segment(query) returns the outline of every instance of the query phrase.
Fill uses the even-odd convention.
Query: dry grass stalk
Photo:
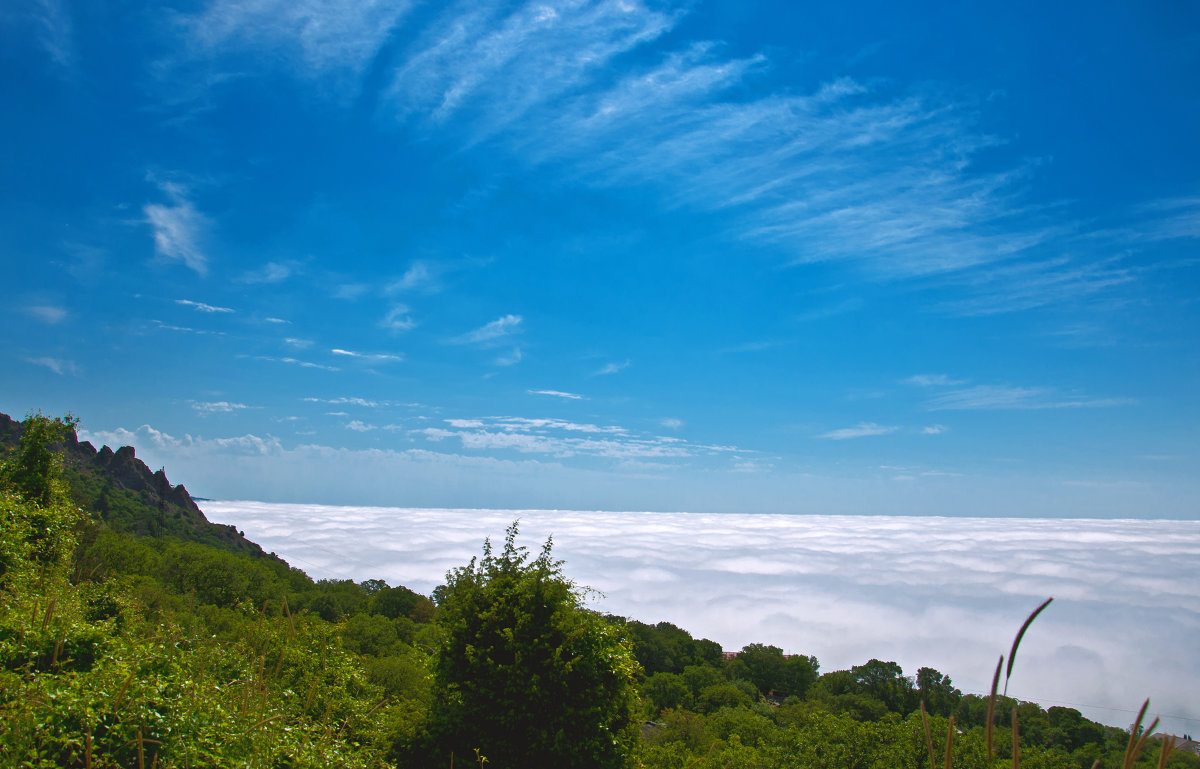
[[[934,750],[931,735],[930,725],[924,700],[920,702],[920,709],[924,731],[925,740],[929,759],[929,765],[932,769],[935,765]]]
[[[1149,705],[1149,698],[1143,704],[1130,730],[1130,735],[1122,765],[1122,769],[1132,769],[1145,744],[1159,723],[1159,718],[1153,719],[1149,725],[1143,729],[1142,723]]]
[[[985,734],[987,753],[990,762],[994,757],[993,737],[995,710],[995,704],[999,682],[1000,673],[1003,665],[1004,659],[1002,654],[998,661],[992,683],[988,703],[986,721]]]
[[[1172,735],[1167,735],[1162,740],[1158,764],[1159,769],[1165,769],[1169,757],[1175,746],[1175,737]]]
[[[56,605],[56,599],[52,597],[47,607],[41,626],[41,630],[44,631],[54,614],[54,610]],[[36,609],[36,602],[35,604],[35,611]]]
[[[951,714],[948,723],[947,736],[944,763],[944,769],[951,769],[953,757],[953,741],[955,733],[954,718]]]
[[[311,706],[313,702],[319,682],[314,681],[307,695],[302,713],[306,714]]]
[[[1018,647],[1025,633],[1029,627],[1036,618],[1054,599],[1052,597],[1047,599],[1040,605],[1028,616],[1018,632],[1011,647],[1005,677],[1005,684],[1004,693],[1006,696],[1008,682],[1011,676],[1012,670],[1017,652]]]
[[[123,700],[128,687],[134,677],[134,673],[132,671],[122,683],[113,702],[111,712],[115,713],[120,706]]]

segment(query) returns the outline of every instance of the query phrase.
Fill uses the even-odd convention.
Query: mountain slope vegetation
[[[451,767],[643,767],[647,769],[783,767],[1043,767],[1200,767],[1200,758],[1181,750],[1164,757],[1156,741],[1086,720],[1075,709],[962,694],[946,675],[927,667],[908,677],[896,663],[874,659],[848,670],[820,673],[818,659],[755,643],[734,655],[669,623],[650,624],[591,612],[547,544],[537,558],[527,559],[514,524],[499,554],[486,544],[482,558],[450,573],[432,598],[380,580],[320,580],[204,525],[161,472],[161,491],[124,479],[115,458],[134,452],[78,449],[73,420],[30,414],[0,462],[0,753],[5,767]]]

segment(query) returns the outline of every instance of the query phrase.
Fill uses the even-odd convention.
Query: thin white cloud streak
[[[38,41],[54,63],[65,70],[71,70],[75,59],[75,51],[73,25],[70,14],[60,0],[36,0],[31,4],[37,7],[34,13]]]
[[[235,313],[235,309],[217,306],[190,300],[180,299],[175,301],[176,304],[191,307],[200,312],[209,313],[220,313],[224,314],[231,313]]]
[[[180,438],[158,430],[148,425],[143,425],[135,431],[119,428],[108,431],[79,431],[79,440],[87,440],[96,445],[108,445],[113,447],[138,445],[143,448],[161,452],[168,452],[174,456],[192,456],[217,450],[229,453],[231,457],[262,456],[279,456],[284,450],[279,440],[273,436],[262,437],[251,434],[236,437],[207,439],[187,434]],[[160,463],[150,462],[151,466]]]
[[[523,358],[523,354],[520,348],[516,346],[509,354],[498,356],[494,361],[496,365],[503,366],[511,366],[520,362]]]
[[[203,13],[179,18],[195,45],[203,54],[248,50],[260,53],[265,50],[275,55],[259,61],[282,61],[306,77],[345,76],[357,77],[364,71],[387,40],[392,30],[410,10],[412,3],[401,0],[215,0]]]
[[[156,329],[174,331],[184,333],[190,333],[198,335],[207,335],[224,336],[225,332],[206,329],[197,329],[170,324],[167,324],[155,319],[150,321]]]
[[[275,262],[267,262],[262,268],[246,273],[239,278],[239,282],[252,285],[259,284],[275,284],[283,282],[292,276],[294,270],[291,265]]]
[[[279,358],[267,356],[256,356],[255,359],[270,362],[279,362],[302,367],[333,372],[339,371],[339,367],[330,366],[309,361],[300,360],[290,357],[285,357]]]
[[[160,188],[172,201],[172,205],[146,204],[143,208],[145,220],[152,228],[156,253],[163,259],[180,262],[201,276],[207,275],[208,259],[202,248],[201,244],[212,222],[187,199],[183,186],[174,183],[167,182],[158,184]]]
[[[47,356],[31,358],[25,359],[29,363],[44,367],[58,375],[76,375],[79,370],[78,366],[72,361],[64,359]]]
[[[965,380],[955,380],[944,374],[917,374],[902,380],[902,384],[908,384],[923,387],[946,386],[955,386],[965,384]]]
[[[874,657],[898,661],[909,674],[928,664],[946,673],[964,690],[986,692],[996,656],[1004,652],[1026,613],[1049,595],[1057,599],[1026,634],[1009,694],[1050,704],[1081,703],[1087,716],[1120,726],[1132,719],[1129,711],[1149,695],[1156,713],[1200,718],[1182,682],[1200,677],[1192,642],[1200,626],[1194,596],[1200,593],[1200,521],[1161,521],[617,513],[519,510],[453,510],[280,505],[252,502],[207,502],[209,518],[244,529],[249,537],[317,577],[380,578],[429,593],[449,570],[479,554],[484,537],[502,538],[505,525],[520,518],[523,543],[535,548],[550,534],[571,578],[602,592],[595,608],[648,622],[669,621],[733,650],[752,642],[773,643],[788,651],[817,655],[824,671],[846,668]],[[1167,730],[1192,729],[1167,720]]]
[[[1031,410],[1077,408],[1107,408],[1134,405],[1138,401],[1130,398],[1097,398],[1075,395],[1065,395],[1050,388],[1031,388],[993,385],[979,385],[971,387],[943,392],[925,401],[924,407],[930,411],[945,410]]]
[[[584,399],[582,395],[567,392],[552,390],[532,390],[526,390],[530,394],[550,396],[571,400],[579,400]]]
[[[222,413],[231,413],[249,408],[248,406],[244,404],[225,401],[217,402],[196,402],[192,403],[192,408],[199,413],[203,414]]]
[[[385,294],[409,292],[416,290],[430,290],[436,287],[434,269],[425,261],[415,261],[405,272],[402,277],[388,285],[385,289]]]
[[[611,59],[661,35],[672,26],[676,17],[651,10],[636,0],[569,0],[553,3],[525,3],[507,12],[486,3],[460,3],[447,10],[424,34],[396,72],[388,95],[399,116],[421,116],[438,125],[465,111],[479,115],[472,139],[477,140],[511,126],[550,101],[588,83],[608,66]]]
[[[334,405],[352,405],[367,408],[374,408],[409,404],[400,404],[390,401],[380,401],[356,397],[338,397],[330,399],[325,399],[314,397],[306,397],[302,399],[306,402]]]
[[[863,422],[853,427],[837,429],[817,436],[822,439],[841,440],[886,435],[897,431],[900,427],[894,426],[885,426],[874,423]]]
[[[631,361],[628,359],[622,362],[611,362],[605,365],[595,372],[594,375],[599,376],[609,375],[618,373],[631,365]]]
[[[416,321],[412,318],[410,308],[402,304],[398,304],[389,309],[380,323],[382,327],[394,333],[397,333],[410,330],[416,326]]]
[[[25,308],[25,312],[32,317],[40,321],[49,325],[56,325],[66,320],[69,314],[64,308],[53,305],[35,305]]]
[[[330,354],[373,362],[395,362],[402,361],[403,357],[395,354],[375,353],[364,353],[338,348],[332,348]]]
[[[467,451],[513,451],[524,454],[543,454],[557,458],[594,457],[612,460],[650,459],[682,461],[704,456],[713,456],[737,452],[736,447],[694,444],[673,437],[651,436],[637,436],[621,426],[605,426],[548,418],[504,417],[488,417],[472,419],[445,419],[445,423],[452,429],[434,428],[415,430],[413,434],[435,442],[454,438]],[[671,464],[662,464],[659,469],[670,468]]]
[[[522,317],[518,315],[507,314],[479,328],[454,338],[452,342],[458,344],[485,344],[494,343],[515,333],[520,329],[522,322]]]

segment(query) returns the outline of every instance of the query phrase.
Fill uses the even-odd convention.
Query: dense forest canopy
[[[445,584],[428,597],[384,581],[317,580],[191,514],[167,508],[172,489],[163,476],[154,495],[107,473],[71,465],[74,419],[30,414],[11,438],[0,468],[0,754],[4,767],[142,767],[433,767],[472,764],[502,767],[903,767],[1200,767],[1193,742],[1175,749],[1138,725],[1128,732],[1087,721],[1076,709],[961,693],[947,674],[926,666],[909,676],[895,662],[873,659],[845,670],[821,671],[818,659],[757,642],[732,655],[668,622],[654,624],[596,613],[546,545],[531,558],[512,525],[500,550],[485,542],[482,556],[447,574]]]

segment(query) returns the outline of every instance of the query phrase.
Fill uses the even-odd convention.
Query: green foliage
[[[23,423],[19,445],[0,461],[0,585],[11,573],[33,564],[47,565],[64,563],[74,545],[76,528],[82,520],[81,512],[69,502],[62,478],[62,461],[52,447],[72,434],[77,422],[73,417],[53,418],[32,412]]]
[[[366,767],[382,755],[390,740],[375,721],[362,719],[380,700],[353,659],[333,645],[333,629],[312,618],[260,615],[247,605],[222,611],[235,619],[233,637],[225,640],[183,627],[161,616],[149,621],[136,593],[113,582],[69,582],[65,567],[43,572],[35,589],[17,589],[0,604],[0,722],[0,765],[16,767],[83,766],[219,766]]]
[[[785,656],[779,647],[756,643],[745,646],[735,659],[744,666],[745,677],[755,685],[762,694],[773,694],[783,697],[791,696],[804,697],[809,687],[817,680],[818,663],[815,657],[800,655]]]
[[[74,434],[78,420],[70,415],[59,418],[51,418],[38,412],[28,414],[22,424],[22,430],[18,446],[0,467],[0,484],[14,491],[20,499],[44,508],[51,506],[55,501],[65,496],[61,480],[62,460],[53,447]]]
[[[721,660],[721,649],[718,643],[705,639],[695,639],[686,631],[668,622],[662,622],[652,625],[630,620],[627,624],[632,639],[634,656],[648,676],[659,672],[680,673],[689,665],[718,665]]]
[[[626,767],[634,739],[634,680],[638,670],[622,627],[583,607],[583,593],[562,575],[560,562],[552,560],[550,541],[532,561],[525,548],[516,546],[517,525],[508,528],[502,552],[497,556],[486,543],[483,558],[447,574],[447,584],[436,593],[446,638],[435,667],[437,697],[432,715],[435,743],[429,765],[448,763],[451,752],[461,761],[478,747],[495,767]]]
[[[645,680],[641,687],[641,693],[648,703],[652,714],[656,714],[664,710],[670,709],[674,710],[684,706],[691,706],[693,699],[692,693],[680,675],[659,672],[652,675]]]
[[[225,527],[199,528],[181,519],[147,528],[145,502],[91,475],[81,487],[108,512],[100,523],[88,521],[70,501],[53,447],[76,423],[31,414],[20,444],[0,462],[0,767],[432,767],[473,764],[497,767],[617,767],[713,769],[923,769],[947,757],[955,769],[1000,769],[1019,765],[1027,769],[1126,769],[1160,767],[1158,742],[1147,738],[1135,759],[1129,732],[1092,723],[1072,708],[1039,706],[1004,697],[965,696],[939,671],[924,667],[910,680],[896,663],[877,660],[817,677],[817,659],[750,643],[732,660],[723,660],[718,646],[668,623],[644,624],[593,613],[546,548],[531,560],[510,526],[503,550],[450,573],[437,601],[380,580],[314,580],[251,546],[230,547]],[[656,719],[638,739],[634,716],[638,659],[648,672],[639,692],[645,714]],[[1162,766],[1199,769],[1200,758],[1177,751]],[[1020,638],[1047,603],[1030,615],[1009,652],[1010,668]],[[1014,711],[1021,725],[1015,746],[1011,728]],[[922,701],[930,717],[913,712]]]

